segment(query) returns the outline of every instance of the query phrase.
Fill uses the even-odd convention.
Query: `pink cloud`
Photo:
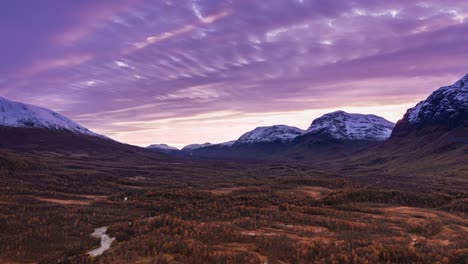
[[[23,77],[27,76],[31,76],[50,70],[67,67],[79,65],[84,63],[93,59],[93,56],[89,54],[81,54],[77,55],[72,55],[65,57],[61,58],[49,59],[38,61],[30,66],[25,68],[18,73],[19,76]]]

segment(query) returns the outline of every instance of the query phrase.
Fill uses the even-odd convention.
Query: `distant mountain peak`
[[[468,74],[453,84],[449,86],[442,87],[435,91],[425,100],[418,103],[415,107],[408,110],[404,118],[406,120],[412,125],[416,127],[420,127],[426,124],[447,124],[450,126],[455,126],[459,124],[464,120],[468,119]]]
[[[390,137],[393,128],[395,124],[381,117],[375,115],[353,114],[341,110],[326,114],[314,120],[310,127],[306,131],[307,134],[320,134],[332,137],[332,138],[340,140],[358,140],[383,141]]]
[[[183,148],[182,147],[182,151],[191,151],[201,148],[213,145],[212,143],[206,142],[208,143],[198,144],[192,144],[188,145]]]
[[[304,130],[295,127],[283,125],[275,125],[273,126],[258,127],[251,131],[244,134],[237,140],[235,144],[246,144],[266,142],[276,142],[281,141],[283,142],[291,140],[294,138],[303,134]]]
[[[0,96],[0,126],[22,128],[41,128],[50,130],[65,131],[71,132],[77,134],[81,134],[105,138],[104,136],[97,134],[78,124],[66,117],[48,109],[36,106],[13,101]]]
[[[166,144],[153,144],[147,147],[148,149],[163,150],[179,150],[178,148],[171,146],[170,146]]]

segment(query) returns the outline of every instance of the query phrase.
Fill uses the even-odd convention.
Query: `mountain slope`
[[[73,133],[94,136],[103,137],[79,125],[66,117],[55,112],[44,108],[32,105],[11,101],[3,97],[0,97],[0,126],[24,128],[40,128],[63,131],[68,131]]]
[[[418,103],[415,107],[408,110],[403,119],[398,122],[393,132],[393,136],[402,136],[416,130],[431,126],[436,126],[440,129],[444,128],[448,130],[459,127],[465,126],[468,119],[468,74],[452,85],[439,88],[439,89],[434,92],[425,100]]]
[[[227,159],[251,159],[260,160],[271,159],[284,152],[289,147],[289,143],[296,137],[303,134],[304,130],[294,127],[282,125],[274,125],[276,126],[258,127],[242,135],[238,140],[224,143],[207,146],[194,150],[192,154],[194,156],[204,158]]]
[[[391,137],[383,144],[357,157],[355,162],[369,166],[374,166],[391,171],[405,170],[405,173],[423,174],[427,175],[436,174],[445,174],[449,171],[453,174],[461,174],[468,175],[468,167],[467,163],[468,157],[468,74],[452,85],[440,88],[434,92],[426,99],[407,111],[403,118],[396,125]]]
[[[212,145],[214,145],[208,142],[207,143],[199,144],[192,144],[188,145],[181,149],[182,152],[191,153],[198,149],[204,148]]]
[[[301,129],[294,127],[282,125],[274,125],[276,126],[262,127],[258,127],[251,131],[246,133],[239,138],[233,145],[249,144],[267,142],[287,142],[304,133],[305,132]]]
[[[0,98],[0,148],[22,153],[46,152],[50,155],[63,156],[68,156],[80,158],[86,158],[90,156],[111,159],[130,158],[135,159],[142,158],[146,159],[161,158],[166,158],[166,156],[146,149],[117,142],[106,137],[95,133],[91,131],[62,115],[50,110],[44,108],[12,101],[4,98]]]
[[[166,144],[154,144],[147,147],[149,149],[168,150],[178,150],[178,148],[171,146],[170,146]]]
[[[148,145],[147,149],[164,153],[169,154],[178,154],[181,152],[178,148],[164,144],[153,144],[149,146]]]
[[[336,111],[322,116],[314,120],[305,134],[294,139],[291,144],[292,145],[285,154],[286,157],[297,159],[321,160],[338,158],[339,157],[348,156],[381,143],[389,137],[394,126],[393,123],[381,117],[373,115],[353,114],[347,113],[343,111]]]
[[[338,140],[354,140],[377,141],[383,141],[390,137],[392,131],[395,125],[391,122],[381,117],[374,115],[352,114],[341,111],[337,111],[332,113],[326,114],[319,118],[315,119],[309,128],[307,129],[306,133],[310,135],[327,135]]]
[[[313,121],[309,129],[305,131],[298,128],[283,125],[279,125],[267,127],[259,127],[244,134],[230,146],[225,146],[215,145],[199,148],[192,153],[196,156],[207,158],[239,159],[321,159],[334,158],[360,151],[380,143],[390,137],[394,124],[383,118],[373,115],[351,114],[341,111],[331,113],[327,114]]]

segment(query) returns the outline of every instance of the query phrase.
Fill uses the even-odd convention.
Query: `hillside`
[[[68,118],[51,110],[36,106],[13,101],[0,97],[0,149],[3,149],[19,153],[29,153],[44,152],[48,155],[57,156],[65,156],[77,158],[84,158],[121,159],[164,159],[168,157],[161,153],[134,146],[123,144],[106,137],[93,132]]]
[[[468,74],[452,85],[446,86],[436,90],[426,99],[407,111],[403,118],[397,123],[390,138],[382,144],[347,161],[347,163],[357,162],[360,166],[367,166],[379,168],[386,171],[407,172],[428,176],[440,174],[447,175],[468,175],[468,118]]]

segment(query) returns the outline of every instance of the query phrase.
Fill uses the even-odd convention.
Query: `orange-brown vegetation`
[[[87,160],[83,158],[68,159],[38,160],[37,167],[28,161],[15,162],[15,158],[8,157],[8,167],[0,170],[0,247],[0,260],[4,263],[272,263],[465,263],[468,256],[468,221],[466,215],[467,189],[459,185],[467,180],[463,177],[431,178],[413,177],[411,186],[407,181],[409,176],[389,175],[383,176],[357,173],[342,174],[339,170],[323,172],[319,167],[300,164],[285,164],[217,162],[159,162],[155,164]],[[117,239],[102,256],[91,259],[86,253],[101,243],[89,235],[100,226],[109,226],[108,234]]]

